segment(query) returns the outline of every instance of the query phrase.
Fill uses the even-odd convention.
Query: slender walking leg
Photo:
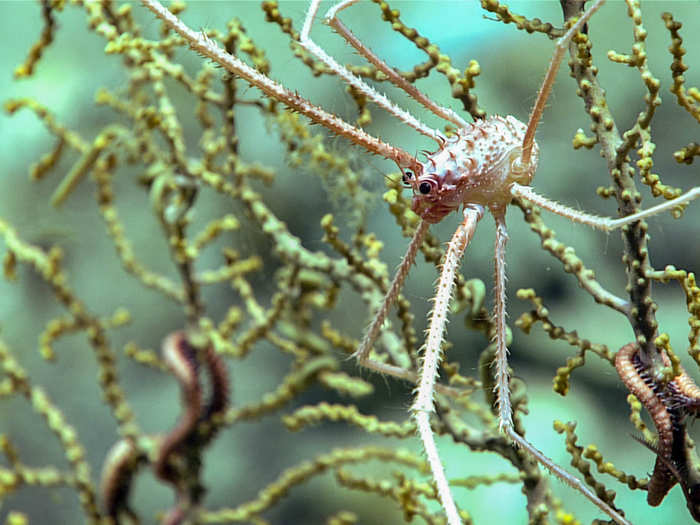
[[[483,215],[484,209],[480,206],[469,206],[464,209],[464,219],[454,234],[448,245],[438,282],[425,345],[419,382],[416,395],[411,411],[415,420],[437,488],[440,500],[446,512],[449,525],[459,525],[461,521],[449,487],[441,461],[439,457],[430,421],[430,414],[434,411],[433,396],[439,365],[442,358],[442,343],[447,317],[447,313],[454,285],[454,278],[467,246],[473,236],[478,222]]]

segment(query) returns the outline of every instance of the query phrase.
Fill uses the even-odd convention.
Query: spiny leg
[[[370,359],[369,354],[380,332],[390,308],[396,302],[416,256],[430,225],[427,221],[421,220],[398,267],[380,307],[366,331],[359,346],[353,355],[360,365],[380,373],[389,375],[415,383],[417,377],[412,371],[396,366]]]
[[[496,328],[495,338],[497,343],[496,348],[495,361],[496,371],[495,375],[499,421],[499,428],[507,432],[513,428],[512,415],[512,408],[510,398],[508,360],[506,317],[505,270],[505,248],[508,238],[505,222],[505,212],[501,211],[501,215],[494,215],[496,226],[496,236],[494,260],[495,265],[494,290],[494,308],[493,317]]]
[[[536,128],[540,120],[555,80],[556,75],[569,43],[574,36],[579,32],[594,13],[601,7],[605,0],[597,0],[556,43],[554,53],[529,118],[525,135],[523,141],[521,161],[521,166],[528,166],[530,162],[533,147]]]
[[[374,360],[369,357],[371,349],[378,337],[391,307],[397,299],[423,240],[429,228],[429,222],[421,220],[409,244],[407,251],[397,269],[388,290],[383,299],[380,307],[368,327],[358,348],[353,354],[360,365],[374,371],[416,384],[418,383],[418,376],[414,371],[398,366]],[[436,384],[435,389],[446,396],[457,397],[464,393],[460,390],[446,385]]]
[[[403,369],[369,359],[370,350],[377,338],[391,306],[397,300],[398,296],[428,229],[430,224],[422,219],[409,244],[407,251],[395,273],[394,277],[378,311],[367,329],[360,345],[353,355],[358,361],[362,365],[380,372],[396,376],[398,369],[406,373]]]
[[[347,83],[381,107],[400,120],[420,133],[433,139],[439,144],[444,143],[445,139],[442,134],[419,121],[416,117],[399,107],[355,75],[329,55],[314,42],[310,39],[310,31],[319,7],[320,0],[311,0],[309,7],[300,35],[300,45],[323,62],[341,78]]]
[[[627,520],[602,500],[587,486],[557,465],[522,436],[516,433],[513,424],[509,385],[506,341],[505,304],[505,248],[507,237],[503,215],[495,217],[497,224],[495,258],[496,301],[495,314],[497,344],[496,383],[500,427],[512,441],[527,451],[541,464],[561,480],[585,496],[600,509],[622,525],[630,525]],[[523,168],[529,166],[534,143],[535,132],[555,80],[556,74],[571,39],[603,4],[605,0],[597,0],[557,42],[554,53],[529,119],[523,142],[520,164]],[[592,216],[564,206],[538,195],[527,186],[513,184],[510,189],[513,196],[522,197],[549,210],[579,222],[603,229],[611,229],[641,218],[623,218],[623,222],[612,225],[615,221]]]
[[[459,525],[461,521],[448,484],[438,452],[430,422],[430,414],[434,411],[433,396],[439,365],[442,358],[442,344],[448,309],[454,285],[454,278],[465,250],[475,231],[477,224],[484,212],[483,206],[465,206],[464,219],[448,244],[438,282],[426,340],[419,382],[415,399],[411,411],[415,420],[433,476],[440,500],[446,512],[448,525]]]
[[[326,14],[324,21],[338,32],[346,41],[379,70],[383,72],[394,85],[401,89],[431,112],[461,128],[468,127],[468,123],[452,110],[435,103],[412,84],[407,81],[381,59],[370,49],[366,46],[338,19],[338,12],[358,2],[360,0],[343,0],[330,8]]]
[[[510,191],[514,196],[523,198],[542,208],[569,219],[574,222],[578,222],[594,228],[608,232],[626,225],[658,214],[688,203],[700,196],[700,187],[695,187],[680,196],[644,210],[619,218],[602,217],[577,210],[561,204],[536,193],[528,186],[513,184]]]
[[[243,78],[251,85],[261,90],[270,97],[280,101],[290,108],[303,114],[315,122],[363,147],[369,151],[394,161],[401,166],[411,166],[416,163],[414,157],[401,149],[390,145],[349,124],[338,117],[313,104],[296,93],[291,91],[227,52],[201,32],[195,32],[156,0],[142,0],[140,1],[170,28],[184,38],[193,50],[202,55],[211,59],[232,73]]]
[[[589,487],[560,467],[522,436],[515,432],[512,417],[507,356],[506,335],[505,252],[506,243],[508,238],[503,214],[499,215],[494,214],[496,223],[495,264],[495,297],[494,320],[496,327],[496,340],[497,344],[496,359],[496,385],[500,427],[511,440],[525,450],[554,475],[569,486],[578,491],[604,512],[615,520],[619,525],[632,525],[614,509],[600,499]]]

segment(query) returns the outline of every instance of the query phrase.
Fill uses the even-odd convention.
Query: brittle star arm
[[[658,506],[676,482],[671,470],[666,466],[665,461],[672,463],[672,458],[674,435],[674,422],[671,414],[661,398],[644,379],[647,373],[639,361],[635,362],[639,348],[635,343],[630,343],[619,349],[615,357],[615,366],[619,376],[628,389],[639,400],[649,413],[658,433],[658,441],[656,445],[657,460],[647,488],[647,502],[652,506]]]
[[[511,194],[517,197],[521,197],[544,209],[566,218],[606,232],[614,230],[623,226],[658,214],[688,203],[700,196],[700,186],[691,189],[678,197],[664,202],[652,207],[624,217],[618,218],[601,217],[574,209],[547,198],[537,193],[530,187],[515,183],[511,187]]]
[[[647,487],[647,502],[652,506],[659,505],[673,486],[679,481],[683,491],[689,511],[696,521],[700,521],[700,497],[698,491],[698,472],[691,457],[690,449],[694,448],[686,443],[687,433],[683,422],[687,415],[696,415],[700,393],[700,389],[683,368],[679,366],[679,374],[670,381],[665,386],[655,380],[653,371],[641,361],[638,344],[630,343],[619,349],[615,357],[615,366],[620,377],[629,390],[643,405],[650,415],[658,434],[658,439],[654,445],[633,436],[637,440],[655,453],[657,457],[654,468]],[[664,350],[660,351],[664,366],[671,367],[671,360]]]
[[[184,38],[193,50],[213,60],[235,75],[239,76],[271,97],[285,104],[290,108],[303,114],[315,122],[363,147],[369,151],[394,161],[400,166],[410,167],[416,163],[414,157],[401,149],[390,145],[370,135],[363,130],[352,126],[333,114],[329,113],[259,72],[223,49],[201,32],[195,32],[156,0],[142,0],[140,1],[170,28]]]

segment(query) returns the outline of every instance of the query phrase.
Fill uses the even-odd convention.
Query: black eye
[[[413,172],[410,170],[405,170],[403,173],[402,177],[402,181],[404,185],[408,185],[410,180],[412,180],[414,176]]]
[[[418,187],[420,193],[425,195],[430,193],[431,189],[431,185],[426,182],[424,182],[419,185],[419,189]]]

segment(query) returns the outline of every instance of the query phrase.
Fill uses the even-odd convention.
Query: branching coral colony
[[[633,498],[623,511],[614,491],[591,474],[591,465],[619,482],[615,489],[647,490],[647,504],[657,506],[673,486],[679,484],[693,519],[700,518],[700,469],[686,425],[700,406],[700,393],[657,324],[650,283],[678,282],[685,294],[690,327],[689,354],[700,363],[700,293],[693,274],[673,267],[654,270],[648,254],[645,217],[669,211],[679,217],[700,189],[683,192],[663,183],[653,169],[652,122],[659,108],[661,83],[650,70],[640,3],[627,1],[632,38],[631,53],[608,52],[609,60],[636,69],[646,91],[631,129],[620,132],[596,75],[586,23],[594,34],[601,0],[584,9],[583,2],[562,1],[565,26],[522,17],[495,1],[481,1],[490,18],[554,40],[553,58],[528,122],[488,115],[476,99],[479,65],[473,60],[462,74],[436,44],[402,22],[393,6],[376,2],[391,27],[429,57],[406,73],[391,69],[337,18],[354,0],[333,4],[325,19],[370,65],[341,66],[311,39],[320,2],[312,1],[299,33],[277,2],[262,2],[265,19],[288,35],[295,57],[315,75],[338,76],[346,85],[360,117],[352,125],[274,81],[265,51],[234,17],[224,29],[189,30],[185,5],[175,2],[167,10],[154,0],[142,1],[165,22],[160,40],[147,39],[132,6],[100,2],[77,3],[87,12],[90,28],[106,41],[106,53],[122,57],[127,87],[99,92],[96,100],[119,116],[89,140],[59,123],[48,108],[35,99],[10,100],[4,105],[11,114],[23,108],[34,112],[56,138],[56,146],[30,168],[36,180],[55,170],[71,148],[80,155],[55,192],[53,204],[65,202],[88,173],[96,183],[98,209],[123,268],[143,285],[182,307],[182,330],[151,326],[147,333],[164,341],[160,355],[133,341],[125,346],[128,367],[143,365],[150,375],[170,371],[181,387],[181,416],[171,430],[143,431],[118,368],[114,342],[131,318],[123,308],[107,319],[80,298],[58,247],[45,250],[29,242],[4,218],[0,218],[5,277],[15,280],[19,263],[34,268],[69,314],[49,320],[39,338],[42,355],[51,360],[62,338],[83,331],[98,361],[100,389],[120,432],[103,464],[101,484],[95,484],[81,432],[17,357],[17,351],[1,340],[2,398],[25,396],[58,438],[68,460],[68,468],[33,466],[24,456],[20,437],[7,432],[0,441],[7,464],[0,468],[0,494],[9,501],[34,487],[69,487],[76,491],[86,519],[92,523],[149,521],[134,484],[149,465],[158,480],[173,488],[175,503],[157,513],[162,523],[288,522],[301,519],[284,505],[288,491],[330,470],[345,490],[381,497],[408,521],[418,517],[429,523],[473,522],[459,495],[460,488],[506,482],[521,484],[529,521],[574,523],[573,516],[552,493],[538,463],[584,495],[617,523],[629,523],[643,503]],[[565,396],[573,372],[584,365],[587,351],[614,367],[630,394],[631,419],[657,462],[648,481],[626,473],[608,462],[615,453],[577,445],[576,422],[555,422],[581,480],[552,461],[526,439],[522,418],[528,403],[521,382],[509,378],[505,308],[505,209],[510,202],[519,207],[544,247],[597,303],[616,311],[633,332],[636,341],[612,352],[601,333],[596,344],[558,325],[533,288],[517,293],[535,306],[515,323],[526,333],[539,322],[548,335],[578,349],[556,373],[553,390]],[[342,421],[384,437],[410,440],[419,433],[427,458],[392,445],[342,447],[278,469],[276,478],[262,479],[258,494],[245,501],[233,473],[235,458],[217,456],[217,463],[230,465],[221,505],[207,504],[206,491],[218,495],[202,469],[216,435],[245,421],[261,422],[274,415],[291,431],[323,421]],[[534,134],[565,51],[594,134],[575,133],[574,148],[601,149],[613,184],[598,193],[617,200],[620,219],[604,219],[573,210],[540,196],[529,187],[540,155]],[[248,159],[240,149],[243,107],[252,107],[268,119],[295,165],[305,164],[354,214],[342,231],[330,213],[321,222],[329,252],[312,252],[274,210],[275,189],[282,184],[274,169]],[[365,228],[368,193],[348,158],[330,149],[305,117],[362,148],[396,162],[401,173],[387,178],[386,201],[403,233],[413,238],[392,282],[379,258],[382,242]],[[622,227],[627,286],[624,299],[605,289],[571,247],[557,241],[534,205],[601,230]],[[117,210],[114,178],[134,174],[147,194],[178,277],[152,271],[134,247]],[[334,396],[310,404],[299,396],[319,384],[346,399],[368,396],[373,388],[345,358],[353,353],[362,365],[417,386],[410,420],[386,421]],[[492,321],[484,307],[485,285],[460,276],[459,262],[486,207],[497,221],[495,309]],[[228,363],[235,369],[270,347],[291,359],[290,371],[258,401],[230,406]],[[411,301],[400,290],[419,251],[441,270],[424,348],[416,335]],[[446,317],[451,308],[492,341],[481,353],[478,379],[460,374],[455,350],[444,340]],[[371,101],[435,143],[423,160],[363,130],[375,112]],[[681,24],[666,12],[662,18],[670,38],[671,92],[691,123],[700,121],[700,93],[685,86]],[[33,76],[56,32],[61,2],[42,2],[44,30],[15,76]],[[430,128],[369,86],[369,82],[390,82],[448,124],[444,130]],[[465,113],[438,105],[414,85],[433,71],[443,74]],[[327,508],[327,496],[316,505],[329,524],[375,520],[386,511],[373,503],[366,517],[359,502],[344,508]],[[443,435],[465,447],[456,472],[471,477],[447,480],[433,435]],[[496,452],[515,468],[514,473],[472,471],[469,450]],[[427,228],[462,208],[464,218],[444,252]],[[223,75],[206,59],[194,75],[177,63],[176,50],[187,45],[232,73]],[[333,312],[353,312],[343,295],[352,290],[368,307],[344,327]],[[242,229],[263,233],[272,249],[250,250],[240,241]],[[635,175],[665,202],[642,211]],[[232,305],[220,312],[207,289],[233,287]],[[199,225],[208,214],[213,193],[225,197],[230,211]],[[673,154],[678,162],[692,165],[700,149],[693,141]],[[275,271],[274,294],[256,285],[255,273]],[[223,264],[203,271],[203,253],[219,247]],[[16,509],[7,522],[26,523],[32,511]],[[360,344],[357,326],[378,310]],[[413,190],[413,204],[400,193],[401,182]],[[351,469],[379,460],[380,471]],[[648,411],[655,433],[642,421],[641,406]],[[253,448],[264,458],[267,441],[258,440]],[[198,130],[198,147],[192,147],[190,126]],[[257,99],[241,78],[264,92]],[[184,105],[176,100],[183,88],[191,99]],[[635,443],[628,434],[620,433],[621,443]],[[395,302],[398,318],[386,318]],[[197,122],[185,125],[193,109]]]

